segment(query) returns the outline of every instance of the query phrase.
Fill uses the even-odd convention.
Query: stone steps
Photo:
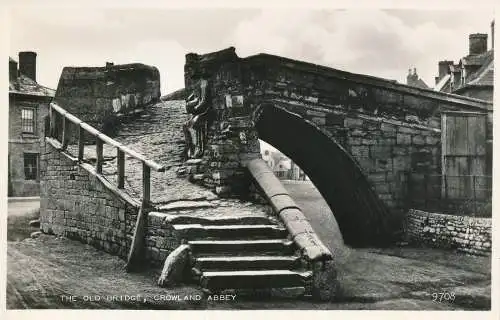
[[[296,298],[310,293],[311,271],[301,269],[300,257],[295,256],[296,247],[293,241],[287,240],[288,230],[268,219],[266,223],[252,223],[248,224],[230,223],[217,225],[197,224],[175,224],[174,229],[186,239],[192,253],[191,258],[192,278],[200,284],[202,288],[212,293],[234,292],[239,296],[259,296],[265,298],[275,297],[284,298]]]
[[[212,291],[227,289],[247,289],[276,288],[305,287],[312,276],[312,271],[302,271],[302,272],[287,270],[249,270],[239,271],[205,271],[201,273],[200,282],[203,287]]]
[[[216,226],[239,225],[275,225],[277,224],[267,217],[261,216],[226,216],[204,217],[199,217],[187,215],[181,215],[171,214],[159,211],[153,211],[148,214],[150,217],[154,216],[163,219],[167,218],[167,222],[174,225],[193,224],[199,224],[203,226]]]
[[[243,238],[246,239],[278,239],[286,237],[287,233],[286,229],[274,225],[266,224],[244,225],[214,225],[188,224],[178,224],[173,226],[176,231],[180,234],[183,239],[191,240],[204,239],[218,239],[222,240],[239,239]]]
[[[216,270],[222,271],[241,270],[291,269],[298,264],[299,257],[293,256],[279,256],[267,255],[257,256],[208,256],[196,257],[194,260],[194,267],[199,270],[211,271]]]
[[[274,253],[282,255],[292,253],[294,248],[293,246],[293,242],[286,239],[265,239],[263,240],[200,240],[188,241],[193,253],[193,254],[222,253],[235,255],[239,255],[258,252],[263,253]]]

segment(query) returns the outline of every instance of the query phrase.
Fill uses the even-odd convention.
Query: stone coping
[[[293,240],[299,248],[303,257],[310,261],[325,261],[333,259],[332,253],[329,250],[321,241],[304,215],[301,210],[295,203],[281,183],[281,182],[262,159],[255,159],[248,162],[246,165],[250,173],[263,192],[273,208],[274,211],[280,219],[285,225]]]

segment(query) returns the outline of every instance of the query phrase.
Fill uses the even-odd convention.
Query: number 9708
[[[455,299],[455,294],[452,292],[434,292],[436,293],[432,293],[432,298],[434,302],[453,302]]]

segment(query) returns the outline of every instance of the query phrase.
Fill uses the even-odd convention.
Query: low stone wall
[[[411,209],[407,214],[405,230],[409,241],[416,244],[422,244],[438,248],[453,249],[462,252],[477,255],[489,255],[491,252],[491,234],[492,218],[483,218],[440,214]]]
[[[42,147],[41,164],[40,224],[43,232],[79,240],[110,253],[125,258],[129,250],[138,212],[138,204],[112,191],[114,187],[103,178],[96,175],[93,166],[86,164],[79,164],[77,160],[69,155],[58,150],[58,142],[48,137]]]

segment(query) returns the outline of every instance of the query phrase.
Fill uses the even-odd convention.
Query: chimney
[[[469,55],[474,55],[481,54],[487,51],[487,43],[488,35],[486,34],[477,33],[475,34],[470,34],[469,37]]]
[[[16,61],[9,57],[9,81],[14,81],[16,80],[18,76],[18,72],[17,67],[18,65]]]
[[[412,77],[413,79],[412,73],[412,69],[410,68],[409,67],[407,76],[407,80],[406,84],[409,85],[411,85],[413,81],[411,80],[413,80]]]
[[[114,63],[112,62],[106,62],[106,68],[110,68],[110,67],[114,66]]]
[[[23,74],[31,79],[36,82],[36,58],[37,54],[34,52],[26,51],[24,52],[19,52],[19,74]]]
[[[491,49],[494,49],[494,27],[495,23],[494,19],[491,23]]]
[[[438,62],[438,78],[441,79],[449,73],[449,66],[452,65],[453,65],[453,61],[445,60]]]

